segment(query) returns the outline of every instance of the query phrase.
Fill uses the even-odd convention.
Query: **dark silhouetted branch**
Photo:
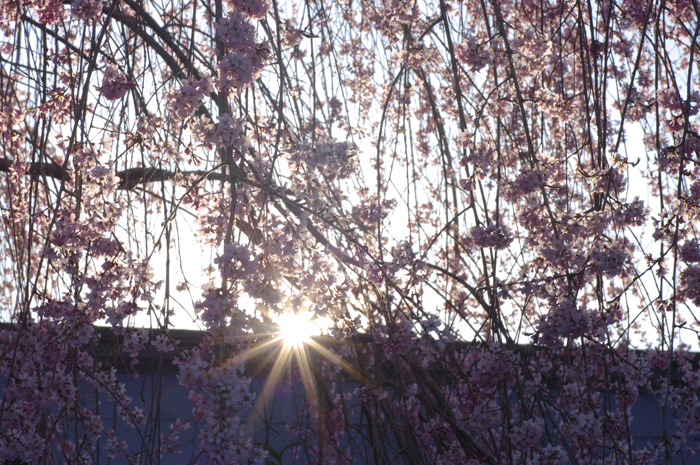
[[[220,181],[228,179],[219,172],[209,172],[205,170],[179,171],[173,171],[157,168],[144,168],[131,168],[114,173],[120,180],[118,185],[118,189],[123,190],[130,190],[140,185],[171,180],[181,177],[198,176],[205,176],[204,179]],[[72,178],[70,172],[66,174],[64,167],[53,162],[49,163],[34,162],[29,164],[29,168],[27,174],[34,177],[45,177],[57,179],[63,179],[65,174],[67,180]],[[13,161],[5,158],[0,158],[0,172],[9,172]]]

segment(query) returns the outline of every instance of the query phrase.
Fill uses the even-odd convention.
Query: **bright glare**
[[[290,312],[279,316],[277,322],[280,327],[280,339],[284,342],[285,346],[292,348],[300,348],[306,343],[310,342],[310,337],[319,333],[320,329],[317,323],[311,320],[314,314],[307,312],[294,313]]]

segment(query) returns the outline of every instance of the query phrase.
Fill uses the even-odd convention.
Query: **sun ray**
[[[312,357],[308,350],[313,349],[317,354],[335,364],[352,377],[361,382],[368,383],[368,378],[313,338],[320,333],[319,320],[313,318],[313,314],[309,312],[302,312],[294,313],[290,312],[281,315],[276,321],[280,331],[270,333],[271,339],[252,348],[247,351],[248,356],[260,354],[270,350],[270,346],[277,344],[280,348],[271,352],[265,359],[261,366],[268,366],[273,358],[272,366],[262,386],[262,395],[257,399],[255,411],[261,412],[266,408],[265,401],[275,397],[275,392],[286,371],[292,367],[292,359],[295,360],[307,397],[312,405],[317,405],[318,392],[312,363]]]
[[[262,404],[266,398],[274,398],[274,393],[286,370],[291,367],[293,357],[296,361],[307,396],[314,398],[316,394],[315,386],[305,345],[312,342],[311,335],[315,334],[318,329],[311,320],[310,316],[306,314],[286,314],[279,319],[280,330],[272,334],[277,337],[261,345],[250,352],[260,353],[271,345],[276,344],[280,345],[279,351],[271,369],[262,387],[263,392],[256,402],[256,410],[259,411],[263,408]],[[270,355],[265,362],[269,361],[275,355]]]
[[[339,356],[330,351],[322,345],[312,339],[308,345],[315,350],[322,356],[338,366],[355,379],[363,383],[368,383],[368,378],[346,362]]]

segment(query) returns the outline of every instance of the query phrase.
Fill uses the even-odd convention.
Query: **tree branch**
[[[209,172],[205,170],[179,171],[172,171],[164,169],[139,167],[122,170],[114,174],[120,179],[117,189],[122,190],[132,190],[139,185],[172,180],[178,177],[187,177],[193,175],[209,180],[222,181],[229,181],[228,176],[224,175],[219,171]],[[315,227],[311,221],[307,221],[306,228],[315,239],[322,245],[328,248],[333,254],[337,258],[349,265],[361,267],[361,263],[335,246]],[[27,173],[33,177],[45,177],[57,179],[63,179],[65,170],[63,166],[53,163],[31,162]],[[289,199],[279,193],[269,189],[264,189],[269,193],[279,197],[293,214],[299,218],[302,214],[301,208],[295,204]],[[262,236],[261,231],[246,223],[238,223],[245,234],[257,240],[261,240]],[[6,158],[0,158],[0,172],[9,172],[13,161]],[[67,179],[71,178],[70,171],[67,175]]]
[[[130,168],[116,172],[115,174],[120,180],[117,188],[120,190],[131,190],[139,185],[172,180],[178,177],[185,177],[193,175],[198,176],[207,176],[203,179],[221,181],[227,179],[219,172],[211,172],[207,175],[208,171],[204,170],[178,171],[173,171],[157,168],[141,168]],[[49,163],[37,162],[33,162],[29,164],[28,174],[33,177],[45,177],[57,179],[63,179],[65,172],[65,168],[54,162]],[[13,161],[6,158],[0,158],[0,172],[9,172]],[[70,172],[67,172],[67,179],[71,178]]]

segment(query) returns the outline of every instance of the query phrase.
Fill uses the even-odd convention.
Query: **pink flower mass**
[[[104,73],[104,77],[102,85],[96,89],[108,100],[117,100],[124,96],[130,88],[135,86],[135,84],[127,79],[123,72],[119,71],[116,66],[108,65]]]
[[[472,0],[283,2],[260,0],[0,1],[0,448],[2,464],[310,464],[625,465],[696,463],[700,439],[700,6],[696,0],[541,0]]]

